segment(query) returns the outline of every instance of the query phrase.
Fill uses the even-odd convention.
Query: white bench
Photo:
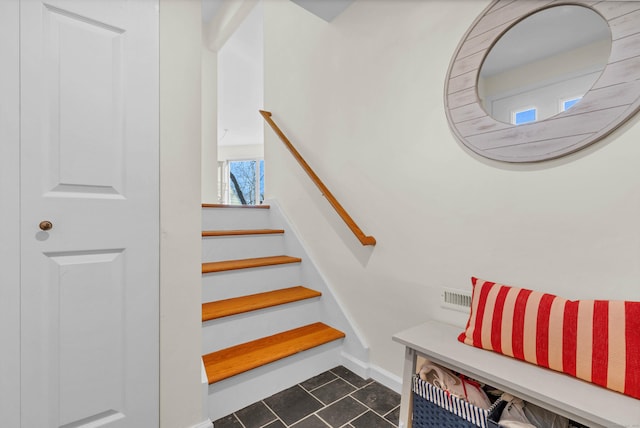
[[[393,335],[393,340],[406,346],[403,377],[402,398],[400,413],[400,428],[411,428],[411,377],[416,371],[416,357],[421,356],[446,367],[504,391],[590,427],[610,427],[640,428],[640,400],[591,384],[573,377],[493,352],[472,347],[458,342],[457,336],[462,332],[462,328],[435,321],[430,321]]]

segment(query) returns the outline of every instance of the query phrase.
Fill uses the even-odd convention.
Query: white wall
[[[244,160],[260,158],[264,157],[264,144],[252,144],[250,145],[227,145],[219,146],[218,151],[218,161],[235,160]]]
[[[0,269],[2,280],[0,284],[0,341],[3,349],[0,355],[0,412],[2,424],[8,426],[19,426],[20,422],[20,290],[20,171],[18,161],[20,152],[19,99],[19,81],[20,77],[19,60],[19,4],[17,0],[0,2],[0,56],[3,60],[3,64],[0,68],[0,224],[4,226],[0,228]]]
[[[453,1],[356,1],[330,25],[286,0],[265,1],[265,109],[270,110],[289,138],[367,234],[373,234],[379,242],[374,249],[362,248],[306,178],[270,130],[265,132],[267,198],[276,198],[299,231],[321,271],[332,284],[371,346],[372,363],[399,375],[403,358],[402,348],[391,341],[392,334],[432,317],[462,324],[465,317],[438,307],[439,286],[470,289],[470,275],[559,294],[567,298],[640,299],[640,206],[638,165],[640,161],[640,126],[636,118],[602,142],[567,157],[538,164],[514,165],[487,160],[467,151],[450,133],[443,107],[443,86],[450,59],[465,30],[490,1],[465,0]]]
[[[250,12],[218,52],[218,140],[220,146],[233,145],[251,145],[263,143],[263,131],[262,118],[258,111],[263,105],[264,82],[263,69],[263,39],[262,6],[257,4]]]
[[[202,49],[202,87],[201,94],[202,116],[202,157],[201,161],[202,173],[202,187],[201,191],[202,195],[201,200],[204,203],[218,203],[218,185],[217,164],[218,160],[217,143],[217,53],[210,50],[203,46]]]
[[[161,226],[160,255],[161,282],[160,287],[160,416],[162,428],[182,428],[192,426],[203,421],[201,381],[201,299],[201,192],[200,188],[201,174],[201,5],[200,0],[160,0],[160,172],[160,222]]]

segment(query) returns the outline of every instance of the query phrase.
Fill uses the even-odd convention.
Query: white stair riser
[[[209,417],[213,421],[239,410],[253,403],[269,397],[274,394],[342,364],[341,349],[341,340],[338,340],[292,356],[219,382],[210,385],[208,401]]]
[[[276,203],[271,204],[271,215],[274,222],[282,224],[285,231],[284,238],[287,251],[293,254],[298,254],[306,263],[301,263],[301,273],[305,286],[314,289],[323,293],[322,300],[323,315],[322,320],[327,324],[344,332],[346,336],[343,347],[345,351],[361,361],[369,361],[368,348],[362,340],[362,336],[355,330],[351,320],[347,317],[335,295],[310,258],[302,243],[291,228],[288,221],[281,211]],[[361,287],[364,284],[353,284],[353,286]]]
[[[205,208],[202,212],[202,222],[203,230],[226,230],[249,229],[261,229],[272,228],[269,209],[232,208]]]
[[[203,337],[203,354],[209,353],[250,341],[320,321],[320,312],[317,298],[315,298],[237,315],[203,323],[202,333]]]
[[[202,293],[202,303],[235,297],[299,285],[303,285],[301,274],[300,265],[296,263],[257,268],[245,269],[207,274],[203,274],[202,279],[203,288]]]
[[[283,238],[281,234],[270,235],[247,235],[235,236],[213,237],[204,237],[202,240],[202,260],[208,262],[249,258],[264,257],[285,254]]]
[[[229,271],[203,275],[203,303],[300,285],[315,289],[323,293],[321,297],[203,323],[203,354],[274,334],[318,321],[323,322],[345,332],[347,337],[298,354],[208,386],[208,407],[210,418],[216,420],[305,380],[339,365],[349,365],[350,361],[368,361],[368,350],[343,313],[334,296],[315,266],[309,259],[305,250],[276,204],[270,210],[254,209],[203,209],[203,230],[272,229],[286,229],[281,238],[267,254],[248,252],[264,250],[252,239],[238,238],[234,241],[226,237],[223,246],[213,238],[203,238],[203,262],[277,255],[283,254],[302,257],[302,263]],[[242,248],[248,243],[254,245],[255,249]]]

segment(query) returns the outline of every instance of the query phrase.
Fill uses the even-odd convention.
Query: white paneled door
[[[159,426],[159,246],[158,1],[152,0],[20,0],[20,274],[21,426],[47,428],[112,427],[153,428]]]

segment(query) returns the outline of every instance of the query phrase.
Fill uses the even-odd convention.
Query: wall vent
[[[467,292],[459,290],[449,289],[443,289],[441,295],[441,307],[445,308],[468,313],[471,306],[471,294]]]

